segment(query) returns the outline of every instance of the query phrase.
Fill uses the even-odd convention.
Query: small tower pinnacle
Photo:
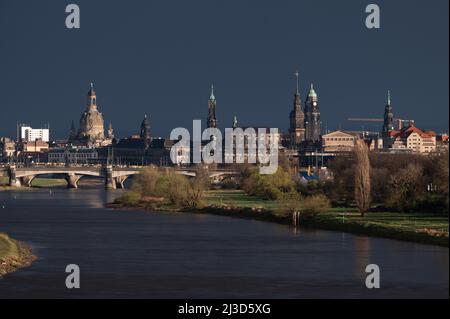
[[[299,94],[299,73],[297,70],[295,74],[296,78],[296,94]]]
[[[233,129],[239,128],[238,127],[238,120],[236,115],[235,114],[233,121]]]
[[[211,85],[211,91],[210,100],[215,100],[214,91],[214,85]]]

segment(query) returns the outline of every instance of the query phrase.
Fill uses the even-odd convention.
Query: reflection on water
[[[365,280],[366,276],[365,269],[367,265],[372,264],[371,259],[371,252],[370,241],[369,237],[353,237],[354,241],[355,261],[355,265],[354,272],[355,276],[361,280]]]
[[[61,298],[100,297],[206,298],[281,298],[424,297],[448,297],[448,249],[444,248],[326,231],[296,231],[283,225],[215,216],[111,210],[103,208],[104,202],[111,202],[121,191],[107,192],[97,188],[68,191],[64,189],[0,193],[0,224],[0,230],[30,244],[39,258],[31,267],[10,275],[0,281],[0,298],[23,297],[57,297]],[[81,290],[70,291],[65,288],[65,266],[74,263],[81,267]],[[381,268],[381,290],[365,289],[365,267],[372,262]]]

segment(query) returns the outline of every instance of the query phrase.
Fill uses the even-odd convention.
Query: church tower
[[[388,149],[386,148],[390,148],[392,144],[391,133],[395,129],[394,126],[394,119],[393,108],[391,104],[391,93],[388,89],[387,104],[385,107],[384,117],[384,121],[382,130],[383,148]]]
[[[114,130],[112,124],[112,122],[110,122],[108,128],[107,138],[111,140],[115,139],[114,138]]]
[[[296,72],[296,92],[294,96],[293,109],[290,114],[290,127],[289,131],[290,139],[290,145],[292,149],[298,147],[305,138],[305,116],[302,108],[302,104],[301,97],[299,91],[299,74],[300,73]]]
[[[214,95],[214,88],[212,85],[211,89],[211,93],[210,97],[208,101],[208,110],[207,127],[210,128],[217,128],[216,108],[216,99]]]
[[[150,123],[150,122],[148,118],[147,114],[146,114],[141,124],[140,138],[146,141],[148,141],[148,144],[151,140]]]
[[[318,96],[314,89],[313,83],[311,84],[311,88],[308,95],[305,107],[306,119],[305,117],[306,135],[306,141],[316,142],[320,141],[321,131],[321,125],[319,103]]]
[[[105,138],[104,129],[104,122],[102,114],[98,110],[97,102],[97,98],[93,83],[91,85],[87,98],[87,106],[85,111],[82,115],[80,119],[80,126],[79,130],[78,139],[82,140],[86,142],[88,146],[99,146]]]
[[[72,120],[69,136],[69,140],[67,141],[71,142],[75,141],[77,137],[77,133],[75,125],[75,122]]]

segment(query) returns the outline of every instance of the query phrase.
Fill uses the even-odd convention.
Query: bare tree
[[[360,139],[356,141],[355,152],[356,161],[355,170],[355,196],[356,204],[360,213],[364,217],[365,213],[369,210],[371,202],[371,193],[370,170],[369,149],[364,140]]]

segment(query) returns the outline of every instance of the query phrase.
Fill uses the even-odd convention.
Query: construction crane
[[[356,122],[375,123],[380,123],[384,122],[384,119],[380,118],[348,118],[347,120],[352,122]],[[394,121],[397,125],[397,129],[400,130],[404,127],[407,126],[414,125],[415,121],[414,120],[394,119]]]

